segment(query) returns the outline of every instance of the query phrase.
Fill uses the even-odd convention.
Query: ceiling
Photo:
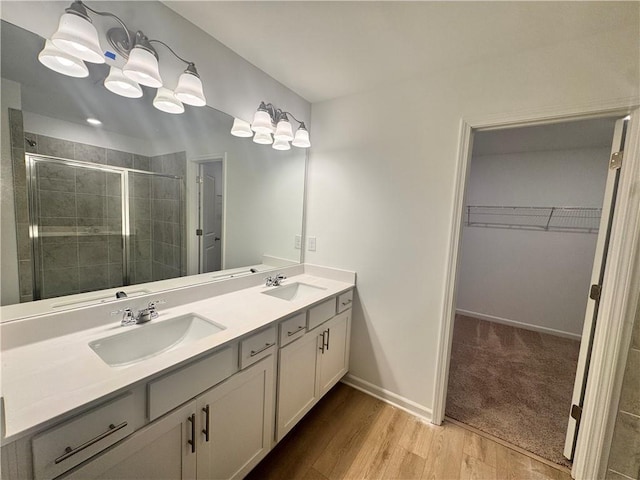
[[[392,1],[381,2],[303,1],[163,1],[167,6],[199,27],[262,70],[310,102],[319,102],[367,90],[383,84],[395,82],[417,74],[427,74],[454,68],[491,57],[515,55],[520,52],[626,27],[635,27],[638,23],[638,2],[556,2],[460,2],[456,1],[416,2]]]

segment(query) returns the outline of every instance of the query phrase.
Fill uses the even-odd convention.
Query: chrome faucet
[[[166,302],[163,300],[157,300],[155,301],[149,302],[146,308],[139,310],[135,315],[132,309],[128,307],[123,309],[111,312],[112,316],[122,312],[121,326],[126,326],[146,323],[158,317],[158,312],[155,306]]]
[[[280,286],[281,282],[288,277],[281,273],[277,273],[276,275],[272,276],[268,276],[265,280],[265,285],[268,286]]]

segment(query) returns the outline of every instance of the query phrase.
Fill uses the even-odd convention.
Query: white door
[[[199,231],[200,239],[200,273],[212,272],[221,270],[221,242],[223,194],[222,179],[222,162],[209,162],[200,165],[200,227]]]
[[[322,396],[336,384],[346,373],[348,369],[349,355],[350,321],[351,309],[340,314],[331,320],[323,327],[324,347],[320,352],[320,357],[318,363],[318,386],[319,396]]]
[[[567,432],[565,441],[564,456],[569,459],[573,459],[583,405],[595,329],[598,318],[598,311],[600,292],[603,288],[614,287],[603,284],[604,273],[606,264],[611,224],[615,207],[618,181],[620,176],[620,168],[610,167],[607,178],[603,202],[602,213],[597,241],[591,280],[591,288],[587,305],[579,355]],[[621,119],[616,122],[611,154],[613,159],[614,154],[623,150],[627,120]]]

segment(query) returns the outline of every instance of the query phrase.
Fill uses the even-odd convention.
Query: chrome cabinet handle
[[[266,343],[264,347],[256,351],[255,350],[251,350],[250,355],[250,357],[253,357],[266,350],[271,347],[275,345],[275,341],[274,343]]]
[[[54,460],[54,464],[58,464],[70,457],[74,455],[103,439],[127,426],[128,422],[125,421],[118,425],[110,424],[108,430],[102,433],[94,438],[75,448],[67,446],[64,454]]]
[[[210,408],[208,403],[202,410],[205,414],[205,427],[202,431],[202,432],[205,436],[205,441],[209,443],[210,422]]]
[[[344,306],[351,304],[349,303],[352,303],[352,299],[348,299],[348,300],[340,303]]]
[[[297,333],[305,328],[305,325],[301,325],[303,326],[299,326],[296,330],[292,331],[288,331],[287,334],[289,337]]]
[[[327,334],[326,339],[326,343],[325,348],[327,352],[329,350],[330,334],[330,329],[329,327],[326,331]]]
[[[188,417],[188,421],[191,422],[191,439],[186,442],[191,445],[191,452],[194,453],[196,452],[196,444],[195,439],[196,435],[195,430],[195,413]]]

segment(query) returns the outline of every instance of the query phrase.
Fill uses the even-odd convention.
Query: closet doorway
[[[587,300],[595,271],[599,277],[606,245],[605,233],[611,211],[608,199],[614,198],[609,163],[614,136],[623,143],[618,117],[478,132],[475,136],[465,193],[464,215],[458,264],[456,309],[445,415],[560,465],[570,466],[575,423],[568,422],[572,404],[581,402],[582,372],[576,377],[576,371],[587,371],[594,310]],[[576,400],[574,383],[579,391]]]

